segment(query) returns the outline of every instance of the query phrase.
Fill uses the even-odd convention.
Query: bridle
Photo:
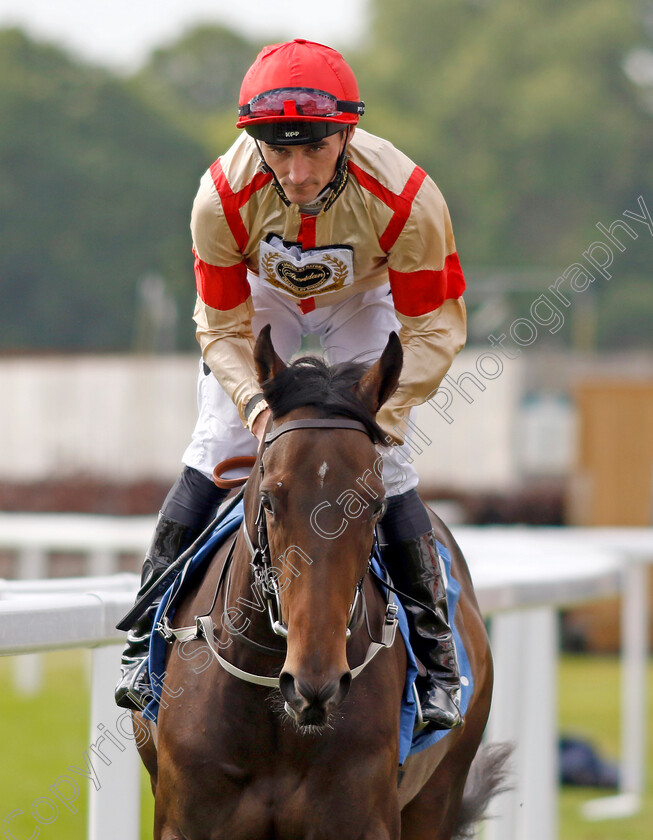
[[[265,511],[261,497],[255,521],[256,531],[256,546],[249,533],[246,520],[243,524],[244,538],[250,554],[250,562],[256,582],[267,601],[271,627],[274,633],[285,638],[288,634],[287,624],[283,621],[279,587],[270,556]],[[369,437],[368,429],[361,422],[350,420],[309,419],[305,420],[288,421],[265,435],[259,465],[260,480],[264,478],[263,451],[282,435],[295,430],[308,429],[351,429],[360,431]],[[362,594],[364,574],[355,587],[354,595],[350,609],[347,627],[347,638],[351,637],[351,626],[355,616],[357,605]],[[374,551],[373,545],[368,566]]]
[[[250,556],[250,565],[253,571],[255,583],[266,602],[272,632],[285,639],[289,630],[283,619],[279,585],[270,555],[265,510],[261,496],[255,520],[256,533],[254,538],[250,535],[245,517],[241,528]],[[229,579],[236,539],[234,537],[221,572],[211,607],[206,615],[196,617],[195,624],[184,628],[173,628],[167,616],[162,616],[157,628],[166,641],[171,642],[175,639],[182,641],[204,638],[217,661],[228,672],[239,679],[262,686],[279,688],[279,678],[252,674],[236,667],[219,653],[214,641],[214,624],[211,615],[223,584]],[[365,596],[363,590],[364,577],[371,568],[377,545],[375,538],[365,572],[355,587],[349,614],[347,629],[347,639],[351,637],[357,612],[360,604],[360,619],[364,617],[370,641],[366,655],[362,663],[351,671],[352,679],[358,676],[381,649],[393,647],[398,621],[398,609],[386,574],[384,590],[385,608],[382,636],[378,641],[373,638],[370,628]],[[368,429],[359,421],[343,419],[315,419],[287,421],[265,435],[258,459],[260,480],[264,475],[263,454],[268,447],[282,435],[296,430],[307,429],[343,429],[360,431],[369,437]],[[248,640],[251,645],[269,652],[273,649]]]

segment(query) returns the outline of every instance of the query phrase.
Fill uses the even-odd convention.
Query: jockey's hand
[[[269,408],[261,412],[261,413],[255,420],[252,428],[252,432],[261,444],[262,443],[267,425],[271,412]]]

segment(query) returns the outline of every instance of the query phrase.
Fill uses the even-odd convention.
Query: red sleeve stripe
[[[382,201],[393,211],[393,215],[385,230],[379,240],[380,247],[387,253],[391,250],[402,231],[410,215],[413,201],[426,177],[426,172],[418,166],[415,167],[400,194],[396,194],[383,185],[375,178],[355,164],[350,161],[348,165],[350,170],[364,189],[366,189]]]
[[[250,237],[240,214],[240,209],[248,202],[252,195],[272,180],[272,173],[257,172],[249,184],[236,193],[231,188],[223,171],[220,158],[213,163],[210,169],[212,178],[221,200],[227,222],[239,249],[243,254],[247,246]]]
[[[247,269],[245,260],[236,265],[225,267],[219,267],[206,263],[196,256],[195,263],[195,272],[197,291],[199,296],[204,303],[215,309],[223,311],[232,309],[246,301],[249,297],[251,292],[247,277]]]
[[[404,273],[389,268],[389,277],[395,308],[398,312],[409,317],[415,317],[434,311],[441,306],[446,299],[458,299],[465,290],[465,281],[457,253],[455,252],[446,257],[443,270],[423,270]]]

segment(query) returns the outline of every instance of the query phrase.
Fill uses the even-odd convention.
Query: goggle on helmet
[[[349,126],[355,125],[366,108],[359,98],[358,87],[353,71],[337,51],[317,43],[297,39],[291,42],[264,47],[244,78],[240,91],[238,128],[243,128],[256,139],[275,145],[294,145],[316,142]]]

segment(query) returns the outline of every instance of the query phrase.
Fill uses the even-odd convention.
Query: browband
[[[274,429],[266,435],[264,440],[266,445],[270,444],[281,435],[293,430],[317,428],[322,429],[327,428],[356,430],[362,432],[369,437],[369,432],[365,425],[358,421],[342,419],[306,419],[302,420],[289,421]]]

